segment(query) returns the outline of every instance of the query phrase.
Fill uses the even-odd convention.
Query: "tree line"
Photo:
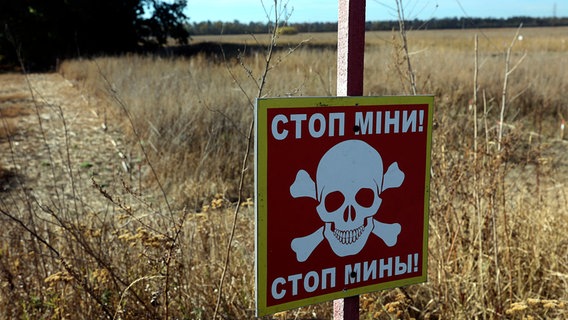
[[[522,16],[503,19],[491,18],[450,18],[421,20],[417,19],[405,21],[405,25],[408,30],[451,29],[504,28],[513,28],[518,27],[522,22],[524,27],[537,27],[568,26],[568,17],[560,18],[545,18],[523,17]],[[265,33],[270,30],[271,24],[267,23],[255,22],[243,23],[237,20],[231,22],[213,21],[195,22],[188,25],[188,29],[192,35],[246,34],[254,34]],[[294,28],[299,32],[333,32],[337,31],[337,22],[307,22],[303,23],[288,23],[287,26]],[[366,22],[366,31],[390,31],[399,27],[399,23],[395,20],[389,21],[372,21]]]
[[[169,39],[174,39],[183,44],[188,43],[189,35],[186,24],[188,18],[183,11],[187,6],[186,0],[162,1],[156,0],[0,0],[0,67],[24,64],[26,68],[37,69],[52,68],[58,58],[120,53],[138,50],[147,50],[165,45]]]

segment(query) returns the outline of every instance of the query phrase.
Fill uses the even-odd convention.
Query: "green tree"
[[[154,0],[146,0],[146,4],[151,4],[153,13],[150,18],[140,20],[140,39],[145,45],[160,46],[166,44],[169,37],[173,38],[180,44],[188,44],[189,33],[185,26],[187,16],[183,13],[183,9],[187,6],[187,0],[177,0],[172,3],[163,2]]]
[[[15,64],[21,58],[29,68],[48,68],[53,66],[57,58],[103,54],[113,54],[140,49],[145,46],[153,48],[167,44],[168,38],[174,38],[180,43],[187,43],[189,34],[185,27],[187,17],[183,11],[186,6],[186,0],[179,0],[167,2],[154,0],[0,0],[0,64]]]

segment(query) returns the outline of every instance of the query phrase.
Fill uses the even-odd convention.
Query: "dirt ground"
[[[70,199],[78,200],[82,206],[93,206],[101,208],[87,208],[95,211],[103,209],[108,205],[97,189],[93,187],[93,179],[103,186],[119,183],[123,176],[129,176],[129,169],[126,156],[121,150],[120,132],[109,127],[105,120],[104,113],[100,103],[95,103],[92,97],[85,96],[80,89],[57,73],[23,75],[19,74],[0,74],[0,195],[23,187],[32,194],[39,203],[49,203],[54,201],[65,202]]]

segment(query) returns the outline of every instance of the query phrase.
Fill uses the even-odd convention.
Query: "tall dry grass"
[[[101,194],[114,206],[112,213],[82,211],[68,212],[60,222],[49,208],[35,208],[23,189],[21,211],[11,212],[30,229],[22,233],[22,226],[12,221],[8,225],[0,256],[3,278],[0,313],[11,318],[104,318],[154,318],[207,319],[213,315],[224,258],[224,247],[230,231],[230,217],[246,145],[246,132],[252,116],[251,102],[258,89],[255,81],[265,66],[263,50],[248,53],[244,44],[240,58],[214,59],[204,54],[183,58],[147,56],[106,57],[62,62],[60,72],[96,101],[100,112],[108,115],[109,126],[125,120],[122,110],[114,105],[118,99],[127,107],[134,123],[122,125],[127,134],[135,130],[141,142],[132,137],[129,158],[138,162],[146,193],[154,195],[150,186],[156,186],[149,165],[154,167],[172,203],[172,211],[167,213],[161,197],[140,197],[136,192],[119,196],[100,186]],[[568,225],[567,168],[566,141],[558,139],[560,119],[568,117],[568,100],[564,66],[568,63],[565,29],[523,29],[523,39],[511,50],[513,63],[526,51],[527,57],[509,78],[501,151],[496,147],[505,68],[505,53],[515,30],[479,30],[477,105],[473,105],[475,64],[474,35],[471,31],[410,31],[408,44],[419,93],[436,94],[435,128],[433,133],[429,255],[429,283],[365,295],[361,299],[362,319],[503,319],[562,319],[568,315]],[[267,96],[335,95],[335,55],[332,36],[316,35],[282,37],[265,90]],[[254,305],[253,244],[253,210],[247,205],[238,222],[220,313],[223,318],[252,318]],[[396,35],[388,32],[367,34],[365,81],[366,95],[409,94],[405,56]],[[329,318],[331,312],[329,303],[278,314],[277,318]],[[251,160],[245,193],[253,195]],[[310,43],[291,53],[285,50],[310,37]],[[150,152],[147,160],[139,150],[139,142]],[[247,46],[264,40],[260,37],[248,40]],[[48,210],[40,215],[33,210]]]
[[[251,118],[250,93],[247,97],[243,92],[254,93],[255,83],[248,78],[248,72],[257,76],[264,64],[262,52],[256,52],[250,56],[243,56],[240,62],[233,58],[220,62],[203,55],[179,59],[139,56],[112,58],[100,58],[93,61],[69,61],[62,64],[61,73],[72,79],[83,79],[86,89],[97,94],[119,94],[134,115],[135,126],[155,153],[167,169],[173,163],[185,163],[174,170],[159,170],[165,175],[163,180],[182,197],[198,197],[219,192],[232,196],[236,192],[232,186],[240,173],[229,164],[239,164],[247,122]],[[536,30],[523,30],[524,38],[515,49],[513,60],[525,51],[529,54],[511,79],[509,86],[511,107],[504,122],[520,122],[536,131],[538,121],[542,124],[541,132],[551,138],[558,133],[559,117],[565,110],[568,100],[563,93],[568,87],[563,67],[568,63],[568,58],[562,51],[567,50],[566,37],[561,38],[557,29]],[[473,85],[473,31],[423,31],[409,34],[410,51],[420,92],[436,94],[440,118],[450,113],[453,122],[468,118]],[[310,39],[306,46],[289,55],[286,50],[278,53],[283,61],[274,65],[274,75],[267,84],[266,96],[335,95],[335,50],[328,48],[310,50],[309,43],[333,45],[328,34],[321,39],[297,38],[279,40],[292,49],[303,39]],[[365,65],[365,95],[409,94],[404,73],[404,57],[392,33],[377,32],[367,34],[368,41]],[[513,32],[489,30],[480,41],[479,95],[485,94],[488,114],[492,127],[499,110],[503,82],[504,54]],[[112,88],[101,78],[101,74],[109,79]],[[230,41],[245,39],[232,36]],[[228,72],[235,74],[238,78],[232,79]],[[262,43],[262,37],[253,39]],[[242,49],[246,53],[247,46],[243,44]]]

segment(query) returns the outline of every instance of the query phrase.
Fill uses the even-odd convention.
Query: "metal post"
[[[363,79],[364,59],[365,37],[365,0],[339,0],[338,25],[338,48],[337,71],[337,96],[359,96],[363,94]]]
[[[337,70],[337,96],[363,96],[364,51],[365,45],[365,0],[339,0],[338,21],[338,47]],[[359,296],[347,297],[349,298],[339,299],[334,301],[334,320],[359,320]]]

